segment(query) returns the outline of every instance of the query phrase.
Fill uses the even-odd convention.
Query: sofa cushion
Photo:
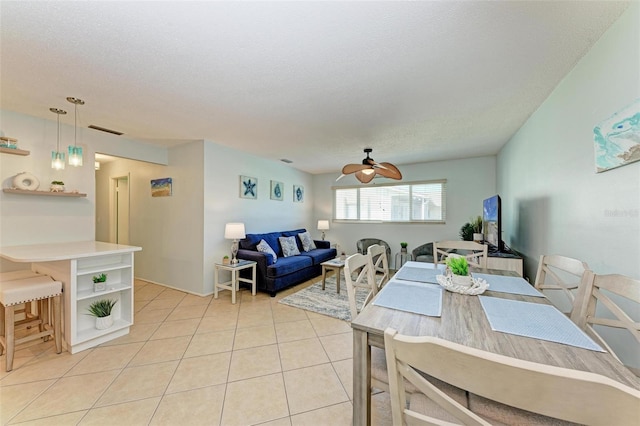
[[[268,262],[271,263],[276,263],[277,261],[277,256],[275,252],[269,244],[263,239],[257,244],[256,248],[258,251],[272,256],[272,262]]]
[[[313,261],[313,265],[317,265],[321,263],[335,258],[336,254],[336,250],[332,248],[327,248],[325,249],[317,249],[302,253],[301,256],[309,256]]]
[[[282,257],[282,253],[278,239],[283,234],[280,232],[272,232],[274,233],[254,234],[247,234],[245,239],[243,239],[239,242],[240,248],[250,250],[257,251],[257,245],[263,239],[274,251],[278,257]]]
[[[308,252],[311,250],[316,249],[316,246],[309,232],[305,231],[306,232],[300,233],[298,234],[298,238],[299,238],[302,245],[302,248],[304,252]]]
[[[284,257],[288,257],[298,255],[300,254],[300,250],[298,248],[295,236],[290,236],[288,237],[279,237],[280,246],[281,246]]]
[[[267,276],[274,278],[289,274],[313,265],[312,259],[310,257],[302,255],[294,256],[280,258],[276,264],[271,265],[267,267]]]

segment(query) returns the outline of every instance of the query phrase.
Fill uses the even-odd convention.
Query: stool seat
[[[35,277],[19,279],[10,281],[0,281],[0,303],[6,307],[55,296],[62,293],[62,284],[58,281],[54,281],[51,277],[44,275],[40,275]]]
[[[0,282],[9,281],[26,278],[34,277],[43,275],[37,273],[30,270],[17,270],[19,271],[4,272],[0,272]]]

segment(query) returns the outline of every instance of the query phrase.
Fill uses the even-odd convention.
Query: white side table
[[[226,290],[230,290],[232,294],[232,303],[236,304],[236,292],[238,291],[240,282],[250,283],[252,286],[252,295],[256,296],[256,269],[257,261],[240,260],[238,264],[223,264],[215,263],[214,280],[214,298],[217,299],[219,289]],[[231,271],[231,280],[223,283],[219,282],[219,274],[221,270]],[[240,277],[240,271],[248,268],[252,269],[251,279],[244,278]]]

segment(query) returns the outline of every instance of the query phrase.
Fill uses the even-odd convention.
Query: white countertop
[[[0,257],[15,262],[41,262],[67,260],[90,257],[113,254],[141,251],[141,247],[109,243],[97,241],[80,241],[76,242],[53,243],[0,247]]]

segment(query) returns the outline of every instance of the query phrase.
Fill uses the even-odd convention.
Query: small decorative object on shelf
[[[13,149],[17,149],[17,139],[6,137],[0,137],[0,147],[5,148]]]
[[[223,262],[221,262],[225,265],[228,265],[230,262],[229,256],[226,256],[226,254],[223,258]]]
[[[402,242],[400,243],[401,247],[401,253],[407,253],[407,249],[408,243],[406,242]]]
[[[106,286],[107,274],[103,273],[102,274],[95,276],[92,277],[92,278],[94,285],[94,292],[104,291],[106,290]]]
[[[96,317],[96,329],[103,330],[109,328],[113,325],[112,309],[117,302],[117,300],[113,300],[101,299],[90,304],[88,308],[89,315]]]
[[[65,189],[63,181],[53,181],[51,182],[50,191],[53,192],[64,192]]]

